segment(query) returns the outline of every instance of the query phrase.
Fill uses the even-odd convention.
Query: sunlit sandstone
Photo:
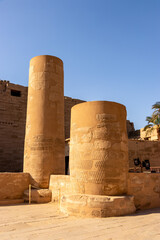
[[[71,113],[71,130],[70,153],[70,187],[72,192],[64,194],[62,194],[60,201],[60,208],[62,212],[77,216],[88,217],[104,217],[124,215],[132,213],[135,211],[134,198],[133,196],[127,196],[128,160],[128,141],[126,129],[126,107],[118,103],[103,101],[93,101],[79,104],[73,107]]]
[[[64,104],[63,69],[63,63],[58,57],[48,56],[47,55],[34,57],[30,62],[29,79],[28,99],[27,108],[27,116],[26,129],[25,140],[24,163],[24,172],[30,173],[33,179],[35,184],[42,188],[47,188],[49,184],[49,178],[51,174],[64,174],[65,163],[64,160]]]
[[[126,129],[126,107],[118,103],[103,101],[94,101],[80,104],[73,107],[71,113],[71,131],[70,154],[70,168],[71,180],[73,183],[73,187],[76,193],[106,195],[121,195],[126,193],[127,189],[126,181],[127,183],[128,161],[128,141]]]
[[[49,56],[39,56],[31,59],[30,69],[27,118],[24,163],[24,173],[10,173],[0,174],[1,187],[0,194],[0,205],[19,203],[30,200],[30,202],[38,203],[42,203],[58,201],[61,211],[68,214],[83,217],[105,217],[125,215],[133,213],[137,209],[159,207],[160,179],[159,174],[145,173],[128,173],[128,140],[126,132],[126,110],[124,106],[118,103],[102,101],[88,102],[80,104],[72,108],[71,118],[70,165],[71,176],[64,175],[64,125],[63,80],[63,64],[61,60],[55,57]],[[148,151],[151,155],[151,149],[158,157],[158,150],[159,142],[154,147],[145,144],[143,150],[146,159]],[[130,153],[130,158],[132,159],[137,156],[139,142],[136,142]],[[21,91],[12,91],[14,96],[21,96]]]

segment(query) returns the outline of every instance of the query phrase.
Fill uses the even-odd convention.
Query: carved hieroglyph
[[[122,105],[114,102],[98,101],[88,102],[79,104],[73,107],[71,113],[71,131],[70,154],[70,172],[72,185],[74,192],[84,194],[107,195],[122,195],[126,193],[126,187],[128,167],[128,141],[126,129],[126,108]]]
[[[64,174],[65,163],[64,158],[64,100],[63,77],[63,63],[60,59],[56,57],[43,55],[35,57],[30,61],[29,80],[27,111],[26,133],[25,138],[24,167],[24,172],[29,172],[37,185],[43,188],[48,187],[50,174]]]

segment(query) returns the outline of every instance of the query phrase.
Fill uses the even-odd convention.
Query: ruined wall
[[[136,208],[137,209],[147,209],[151,208],[160,207],[160,174],[158,173],[129,173],[128,184],[128,190],[127,194],[129,195],[133,195]]]
[[[27,101],[26,103],[27,97],[27,88],[19,85],[12,84],[8,82],[4,81],[0,81],[0,171],[16,172],[22,171],[23,159],[24,139],[25,129],[26,109]]]
[[[8,81],[0,81],[0,172],[19,172],[23,170],[23,164],[24,142],[25,133],[26,115],[27,101],[28,87],[13,84]],[[73,99],[69,97],[64,97],[65,109],[65,138],[69,138],[70,134],[70,114],[72,106],[79,103],[83,102],[83,100]]]
[[[64,194],[69,194],[73,193],[72,185],[70,183],[70,176],[66,175],[51,175],[50,177],[50,181],[49,188],[52,192],[52,202],[56,202],[60,200],[61,196]]]
[[[128,175],[128,179],[127,183],[128,183],[127,191],[127,195],[133,195],[136,208],[137,209],[147,209],[151,208],[160,207],[160,174],[158,173],[129,173]],[[59,201],[59,199],[62,195],[69,194],[73,194],[73,191],[72,186],[70,182],[70,176],[61,176],[51,175],[50,180],[50,189],[52,192],[52,201],[54,202]]]
[[[28,88],[23,86],[13,84],[7,81],[0,81],[0,172],[15,172],[22,171],[23,167],[23,157],[24,145],[25,127],[26,118],[27,96]],[[148,158],[151,162],[151,166],[155,167],[160,166],[160,143],[156,141],[143,141],[129,140],[129,162],[130,168],[134,167],[133,162],[133,158],[139,157],[143,160]],[[72,106],[85,101],[77,99],[73,99],[69,97],[64,97],[65,121],[65,138],[70,138],[70,115]],[[134,125],[127,120],[127,131],[130,137],[130,133],[135,133],[134,129]]]
[[[140,136],[142,140],[152,140],[150,141],[156,140],[160,140],[159,137],[159,131],[160,125],[156,125],[151,128],[147,128],[145,131],[144,128],[141,128],[140,131]]]
[[[127,133],[129,133],[135,131],[134,124],[135,123],[128,121],[130,120],[126,120],[127,129]]]
[[[65,139],[69,138],[70,136],[70,126],[71,112],[71,108],[75,105],[80,103],[85,102],[85,101],[77,99],[73,99],[69,97],[64,97],[64,101],[65,117]]]
[[[0,201],[16,199],[21,199],[23,198],[23,194],[26,189],[28,189],[30,181],[30,175],[27,173],[0,173]]]
[[[151,168],[160,168],[160,141],[153,141],[135,140],[130,140],[128,141],[129,155],[129,166],[130,168],[134,168],[134,163],[133,159],[135,158],[139,158],[141,162],[145,160],[149,160]]]

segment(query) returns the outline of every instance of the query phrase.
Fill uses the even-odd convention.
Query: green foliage
[[[152,109],[154,109],[154,111],[151,116],[148,116],[147,115],[146,120],[148,123],[144,128],[145,131],[146,129],[151,128],[155,125],[159,125],[160,123],[160,102],[156,102],[153,106],[152,104]]]

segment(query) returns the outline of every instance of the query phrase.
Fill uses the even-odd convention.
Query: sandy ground
[[[72,217],[68,217],[58,211],[56,204],[48,204],[28,205],[24,205],[6,206],[0,207],[0,240],[38,240],[82,240],[93,240],[91,239],[114,240],[160,240],[160,208],[150,210],[142,211],[132,215],[123,217],[115,217],[99,219],[97,218],[84,219]]]

